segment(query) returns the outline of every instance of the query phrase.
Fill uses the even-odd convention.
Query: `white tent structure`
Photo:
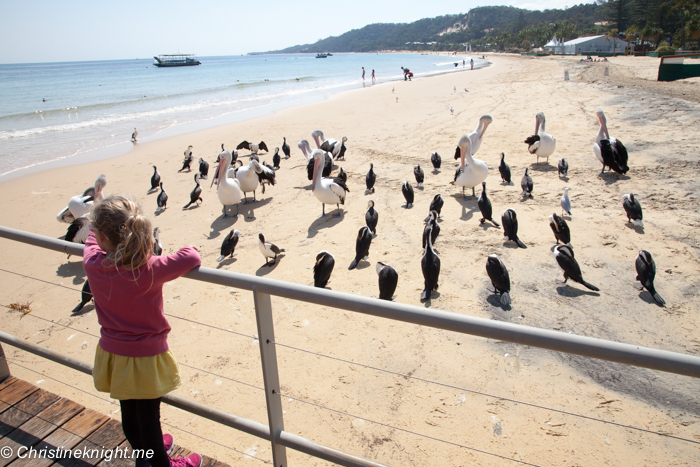
[[[581,37],[565,42],[561,46],[561,51],[555,51],[555,53],[561,53],[569,55],[594,53],[603,52],[613,53],[613,39],[607,40],[605,35],[600,35],[594,36]],[[614,47],[616,52],[622,52],[628,46],[628,42],[620,39],[614,39]]]
[[[560,39],[557,39],[556,35],[554,35],[551,41],[544,45],[543,48],[546,52],[549,52],[557,54],[564,54],[564,41]]]

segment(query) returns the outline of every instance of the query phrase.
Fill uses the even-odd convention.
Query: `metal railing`
[[[269,441],[271,441],[274,467],[286,467],[286,447],[344,466],[378,466],[382,464],[327,447],[285,431],[284,426],[272,314],[271,295],[454,332],[509,342],[693,377],[700,378],[700,357],[520,325],[398,303],[238,273],[198,267],[183,277],[253,292],[269,426],[224,412],[174,395],[164,396],[163,401],[181,409]],[[0,226],[0,237],[82,257],[84,246],[40,235]],[[87,374],[92,374],[93,366],[1,332],[0,341],[39,355]]]

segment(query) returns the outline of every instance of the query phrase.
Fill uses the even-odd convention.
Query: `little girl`
[[[201,467],[202,457],[196,453],[186,458],[173,459],[168,456],[173,444],[173,436],[162,434],[160,423],[160,398],[181,385],[179,367],[168,347],[167,336],[171,329],[164,315],[162,287],[164,283],[180,277],[201,264],[199,253],[194,247],[186,247],[169,256],[156,256],[152,254],[153,243],[151,222],[143,216],[140,206],[132,200],[121,196],[110,196],[94,206],[92,214],[92,228],[85,245],[83,264],[93,294],[101,335],[95,356],[93,375],[96,390],[109,393],[112,398],[120,401],[124,434],[134,450],[143,450],[144,456],[136,461],[136,466],[167,467]]]

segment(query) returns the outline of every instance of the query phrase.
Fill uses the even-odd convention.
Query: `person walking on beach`
[[[474,66],[474,62],[473,58],[470,60],[471,70],[473,70]]]
[[[134,200],[115,194],[95,204],[90,216],[91,229],[85,245],[83,264],[93,295],[101,336],[95,353],[93,377],[97,391],[110,393],[110,397],[120,401],[123,431],[132,448],[152,457],[136,459],[136,466],[167,467],[201,467],[202,457],[198,454],[176,458],[168,457],[175,441],[170,434],[162,434],[160,422],[160,405],[162,397],[181,385],[179,367],[167,344],[167,336],[171,329],[164,313],[162,288],[165,283],[180,277],[201,264],[200,255],[194,247],[184,247],[174,254],[166,256],[153,256],[152,224],[143,214],[140,206]]]
[[[362,68],[362,78],[364,82],[365,79],[365,70],[363,66]]]
[[[372,80],[373,85],[376,81],[375,75],[375,71],[373,68],[371,77],[372,79]]]

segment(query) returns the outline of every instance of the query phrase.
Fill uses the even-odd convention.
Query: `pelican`
[[[499,172],[502,178],[502,181],[511,186],[513,183],[511,180],[511,170],[508,164],[504,161],[505,156],[504,153],[501,153],[501,160],[499,166]]]
[[[313,269],[314,277],[314,286],[320,288],[325,288],[330,282],[330,277],[334,268],[335,262],[334,256],[326,251],[324,250],[319,252],[316,258],[316,262]]]
[[[85,244],[90,231],[90,223],[87,214],[72,221],[67,230],[64,240],[70,242],[82,244]],[[68,259],[72,256],[68,253]]]
[[[504,264],[497,255],[493,254],[488,257],[486,265],[486,270],[494,288],[494,293],[500,294],[500,301],[502,305],[507,306],[511,304],[511,299],[509,294],[510,290],[510,283],[509,274]]]
[[[539,163],[539,158],[542,157],[546,158],[546,163],[548,163],[548,158],[555,152],[556,140],[545,131],[545,117],[543,112],[538,112],[536,115],[536,129],[535,134],[529,137],[524,141],[528,146],[528,151],[537,156],[537,163]]]
[[[238,217],[238,206],[243,196],[239,180],[235,178],[235,169],[231,168],[232,154],[227,150],[223,150],[219,155],[219,166],[210,186],[210,189],[216,181],[217,185],[217,193],[219,200],[223,206],[223,218],[229,218],[228,211],[229,207],[236,204],[236,213],[234,217]]]
[[[628,160],[628,154],[624,145],[617,139],[609,136],[605,116],[601,108],[595,111],[600,123],[600,127],[595,139],[594,152],[599,161],[603,164],[601,175],[607,165],[612,170],[620,174],[625,174],[629,169],[627,164]]]
[[[246,166],[240,166],[237,170],[235,176],[239,181],[241,190],[243,191],[245,198],[244,204],[248,204],[247,196],[247,192],[253,192],[254,198],[253,202],[257,201],[255,197],[255,191],[262,180],[265,180],[269,182],[273,185],[275,184],[274,171],[262,165],[251,157],[249,164]]]
[[[155,227],[153,233],[154,241],[153,250],[153,254],[156,256],[160,256],[162,255],[163,247],[159,235],[160,229],[159,227]]]
[[[183,209],[187,209],[191,205],[196,203],[199,206],[203,200],[201,197],[202,188],[200,184],[200,174],[196,173],[194,176],[194,180],[196,184],[190,195],[190,200],[188,204],[183,207]]]
[[[317,144],[317,148],[325,151],[331,154],[334,159],[344,159],[345,148],[344,144],[347,140],[347,137],[343,137],[341,143],[334,139],[325,139],[323,132],[320,130],[315,130],[312,132],[312,136]]]
[[[634,195],[630,193],[622,196],[623,204],[623,208],[625,209],[628,219],[628,223],[632,223],[636,226],[643,226],[643,216],[641,204],[637,201]]]
[[[425,247],[424,253],[421,260],[421,267],[424,278],[424,289],[420,297],[421,301],[428,300],[430,299],[433,290],[437,290],[440,271],[440,259],[433,249],[432,240],[432,234],[430,230],[427,234],[427,241]],[[432,231],[432,226],[428,228]]]
[[[82,195],[73,196],[68,202],[68,206],[59,212],[56,217],[59,222],[70,223],[79,218],[89,213],[92,208],[94,202],[99,202],[105,198],[102,192],[107,182],[105,174],[101,174],[96,180],[94,186],[87,188]]]
[[[376,175],[373,170],[373,165],[371,162],[370,167],[370,168],[367,174],[366,175],[366,193],[374,193],[375,191],[374,189],[374,185],[376,181]]]
[[[243,149],[247,149],[251,151],[251,154],[257,154],[260,149],[266,152],[270,152],[269,151],[265,143],[262,141],[258,144],[249,143],[245,140],[239,144],[236,148],[238,150]]]
[[[564,273],[564,285],[570,279],[583,285],[589,289],[595,291],[599,291],[600,289],[593,285],[583,280],[580,267],[574,257],[573,248],[569,245],[556,245],[554,251],[554,255],[558,264]]]
[[[477,202],[478,207],[483,217],[480,219],[480,223],[484,224],[486,220],[490,221],[492,223],[497,227],[501,227],[498,223],[492,219],[492,206],[490,201],[487,196],[486,191],[486,183],[482,181],[482,193]]]
[[[560,203],[562,210],[562,217],[566,212],[569,216],[573,215],[571,213],[571,203],[568,194],[569,188],[565,188],[563,196],[561,198]],[[567,243],[569,242],[564,242]]]
[[[285,159],[286,159],[290,158],[290,154],[291,154],[290,150],[290,146],[286,143],[286,137],[283,137],[283,141],[282,150],[285,155]]]
[[[658,305],[663,306],[665,305],[665,301],[661,297],[656,291],[654,285],[654,280],[656,272],[656,266],[651,254],[651,253],[645,250],[640,250],[635,262],[635,266],[637,274],[636,280],[640,281],[642,288],[646,288]]]
[[[571,240],[570,230],[566,221],[555,213],[554,213],[549,217],[550,221],[550,227],[554,234],[558,245],[560,241],[565,244],[569,244]]]
[[[372,234],[368,226],[364,226],[359,229],[358,235],[356,239],[356,254],[354,259],[350,265],[348,269],[352,270],[356,268],[360,260],[368,258],[370,248],[372,240]]]
[[[238,242],[241,234],[239,230],[232,229],[227,235],[222,242],[220,250],[220,257],[217,258],[217,262],[222,262],[227,256],[231,258],[235,257],[234,252]]]
[[[370,230],[373,236],[376,236],[376,228],[378,221],[378,213],[374,207],[375,202],[371,199],[368,203],[368,209],[365,215],[366,224]]]
[[[312,180],[313,178],[314,161],[311,147],[307,139],[298,141],[298,146],[301,150],[307,160],[307,172],[308,180]],[[333,165],[333,162],[331,158],[328,154],[324,152],[325,163],[322,174],[323,177],[329,177],[331,173]]]
[[[318,149],[313,151],[312,156],[314,163],[314,167],[312,177],[312,190],[317,199],[322,203],[322,217],[325,217],[325,204],[336,204],[339,212],[333,217],[340,217],[340,210],[339,205],[344,203],[348,192],[350,191],[345,182],[338,178],[327,178],[322,176],[326,162],[325,155],[323,150]]]
[[[150,192],[158,189],[160,183],[161,177],[155,165],[153,165],[154,172],[152,176],[150,181],[151,183],[151,187],[149,191]]]
[[[471,150],[471,155],[476,154],[479,149],[485,132],[488,126],[492,123],[493,119],[490,115],[484,115],[480,117],[478,126],[475,130],[467,135],[470,140],[472,145]],[[460,159],[460,149],[461,145],[458,145],[455,154],[455,159]]]
[[[387,264],[380,262],[378,262],[376,266],[376,271],[378,275],[379,289],[380,290],[379,299],[387,300],[391,301],[394,297],[394,293],[398,282],[398,273],[395,268]]]
[[[461,154],[461,162],[459,167],[455,174],[454,184],[463,188],[463,198],[467,199],[464,193],[464,188],[472,188],[473,194],[471,196],[476,197],[474,187],[484,181],[488,174],[488,167],[485,162],[472,157],[472,143],[469,136],[463,135],[459,141],[459,147]]]

